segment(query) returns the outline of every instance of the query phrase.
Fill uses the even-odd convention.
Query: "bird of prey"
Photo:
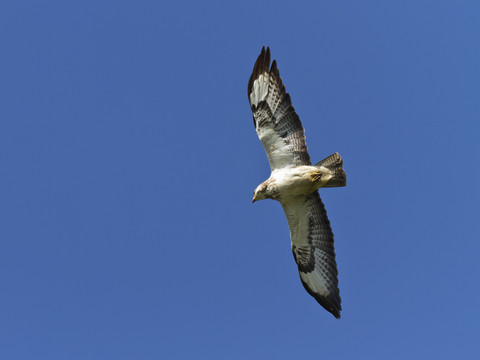
[[[306,145],[304,129],[279,74],[276,61],[270,65],[270,49],[263,48],[255,63],[248,85],[248,96],[253,116],[254,125],[258,136],[266,152],[271,170],[271,176],[254,190],[253,202],[264,199],[272,199],[280,202],[286,215],[290,233],[292,252],[297,265],[301,281],[307,292],[317,300],[319,304],[336,317],[340,319],[341,301],[338,287],[337,268],[334,249],[334,236],[323,204],[317,190],[323,187],[340,187],[346,185],[346,174],[342,168],[343,161],[339,154],[335,153],[312,166]]]

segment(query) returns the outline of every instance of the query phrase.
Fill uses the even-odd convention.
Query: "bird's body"
[[[325,209],[317,190],[323,187],[337,187],[346,185],[346,176],[343,170],[343,161],[337,152],[312,166],[307,149],[303,126],[291,103],[291,99],[284,86],[275,61],[270,65],[270,50],[263,49],[255,64],[248,86],[248,94],[257,134],[265,149],[271,168],[271,176],[258,186],[254,193],[253,202],[264,199],[271,199],[279,201],[283,207],[289,227],[293,253],[299,272],[302,283],[309,294],[313,296],[321,305],[336,317],[340,318],[341,302],[339,294],[333,235]]]
[[[283,202],[287,202],[292,198],[309,195],[320,188],[325,186],[332,177],[333,176],[332,171],[322,166],[313,166],[304,165],[296,167],[276,169],[272,171],[271,176],[263,183],[258,186],[262,188],[267,185],[266,195],[265,197]],[[271,183],[275,186],[268,187]]]
[[[312,166],[305,166],[307,165],[290,168],[285,168],[272,171],[271,177],[277,185],[278,191],[280,195],[280,200],[285,202],[294,197],[309,195],[320,187],[320,178],[321,180],[320,170]]]

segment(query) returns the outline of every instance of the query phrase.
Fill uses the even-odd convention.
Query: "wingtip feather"
[[[302,284],[307,292],[326,310],[332,314],[335,318],[340,319],[341,315],[340,312],[342,309],[339,298],[338,296],[338,300],[337,300],[333,298],[328,298],[319,294],[315,293],[301,277],[300,277]]]
[[[261,52],[257,58],[253,68],[253,70],[249,80],[247,90],[247,94],[250,101],[250,94],[252,93],[254,81],[258,78],[261,74],[270,72],[269,71],[271,54],[268,45],[267,47],[263,46]]]
[[[273,60],[272,65],[271,63],[270,73],[276,74],[278,71],[277,63],[276,60]]]
[[[265,58],[264,67],[264,71],[268,72],[269,71],[271,56],[270,50],[268,46],[267,45],[267,49]]]

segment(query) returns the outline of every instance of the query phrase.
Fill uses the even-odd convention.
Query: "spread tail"
[[[334,153],[326,158],[315,165],[317,167],[323,167],[327,169],[331,174],[322,174],[322,181],[325,177],[327,181],[323,187],[341,187],[346,186],[346,175],[343,169],[343,161],[341,157],[338,153]]]

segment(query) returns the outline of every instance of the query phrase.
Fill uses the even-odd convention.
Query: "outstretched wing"
[[[268,47],[266,51],[262,47],[262,51],[257,59],[248,84],[248,95],[253,115],[256,131],[264,147],[272,170],[288,167],[311,164],[305,140],[304,128],[291,103],[290,95],[286,93],[275,59],[270,68],[270,51]]]
[[[334,248],[334,238],[324,206],[317,191],[308,196],[296,198],[286,203],[281,202],[289,225],[293,255],[298,266],[299,274],[303,285],[309,294],[315,298],[323,307],[337,318],[340,318],[341,302],[338,286],[338,277]]]

